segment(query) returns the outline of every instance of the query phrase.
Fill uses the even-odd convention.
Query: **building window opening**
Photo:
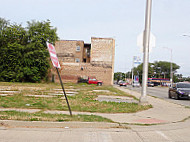
[[[90,58],[90,49],[88,47],[86,53],[87,51],[87,57]]]
[[[75,60],[76,63],[79,63],[80,61],[79,57],[78,59],[77,57]]]
[[[80,46],[77,46],[76,49],[76,51],[80,51]]]
[[[86,63],[86,59],[83,59],[83,62]]]

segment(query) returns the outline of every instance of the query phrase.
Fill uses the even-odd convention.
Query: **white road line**
[[[160,135],[167,140],[172,142],[173,141],[162,132],[160,131],[155,131],[156,133]]]

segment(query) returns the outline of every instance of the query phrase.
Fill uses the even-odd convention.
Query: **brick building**
[[[115,48],[115,40],[111,38],[100,38],[92,37],[91,39],[91,43],[84,43],[84,41],[76,40],[61,40],[56,42],[55,45],[56,50],[57,54],[61,67],[60,73],[62,78],[64,82],[77,82],[79,77],[86,78],[89,76],[95,76],[98,80],[102,80],[104,85],[112,85],[113,83],[114,64]],[[57,74],[53,71],[52,73],[55,78],[55,81],[58,81]]]

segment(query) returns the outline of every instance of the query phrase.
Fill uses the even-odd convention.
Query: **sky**
[[[137,36],[144,31],[145,23],[145,18],[146,0],[5,0],[0,0],[1,5],[0,12],[0,17],[10,21],[12,23],[22,24],[24,28],[28,21],[34,20],[39,21],[44,21],[48,19],[50,20],[52,26],[57,28],[58,37],[62,40],[83,40],[87,43],[90,43],[91,37],[114,38],[116,43],[115,50],[115,61],[114,72],[127,72],[131,70],[132,66],[133,56],[139,56],[142,60],[143,54],[137,44]],[[182,76],[190,76],[190,11],[190,0],[152,0],[151,33],[155,36],[156,40],[155,46],[149,54],[149,62],[162,61],[171,61],[171,54],[170,50],[172,50],[172,61],[181,67],[177,72],[184,75]],[[189,36],[182,36],[184,35],[189,35]]]

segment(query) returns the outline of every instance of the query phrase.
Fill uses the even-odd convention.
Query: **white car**
[[[135,82],[131,85],[134,87],[140,87],[140,83],[139,82]]]

